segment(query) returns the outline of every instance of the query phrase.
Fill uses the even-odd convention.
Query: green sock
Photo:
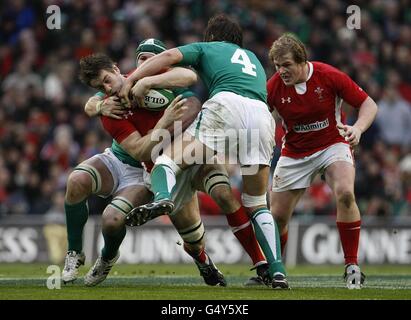
[[[101,252],[102,256],[102,257],[105,261],[111,260],[115,257],[122,242],[125,237],[126,233],[126,228],[127,227],[123,226],[122,227],[118,232],[113,235],[109,235],[103,232],[104,244],[104,246]]]
[[[68,250],[70,251],[74,250],[78,253],[82,252],[83,246],[82,240],[83,232],[84,225],[86,224],[88,217],[88,211],[87,200],[82,200],[84,201],[74,204],[68,204],[66,201],[64,205],[65,210],[68,242]]]
[[[175,173],[168,165],[160,164],[155,166],[151,173],[152,190],[154,194],[154,201],[165,199],[171,199],[171,194],[172,190],[176,183]]]
[[[263,251],[269,265],[269,273],[272,278],[275,273],[279,272],[286,275],[285,269],[281,257],[281,253],[280,238],[277,226],[274,220],[270,211],[266,208],[260,208],[254,212],[252,217],[252,221],[258,242],[260,246]]]

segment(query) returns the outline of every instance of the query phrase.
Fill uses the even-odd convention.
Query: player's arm
[[[333,71],[336,69],[331,69],[331,78],[334,83],[337,95],[341,97],[353,107],[359,108],[358,118],[354,125],[352,126],[341,124],[337,124],[337,128],[339,129],[340,133],[351,146],[355,146],[358,145],[362,134],[364,132],[370,127],[376,116],[378,108],[374,100],[370,97],[346,74],[340,71]]]
[[[181,119],[184,113],[188,108],[186,105],[187,99],[182,99],[182,96],[178,96],[165,111],[163,115],[151,132],[144,136],[141,136],[139,132],[135,131],[123,140],[120,144],[125,151],[134,158],[139,161],[150,161],[153,148],[159,143],[158,136],[165,136],[157,131],[155,131],[160,129],[167,130],[173,127],[173,123]],[[165,137],[171,137],[168,133]]]
[[[371,97],[367,97],[361,105],[359,109],[358,117],[356,121],[353,126],[338,124],[337,126],[345,140],[352,146],[358,145],[362,134],[369,128],[375,119],[378,109],[377,105]]]
[[[135,82],[145,77],[150,76],[161,73],[163,71],[168,69],[175,64],[179,63],[183,59],[183,55],[177,48],[173,48],[165,51],[159,54],[152,57],[146,61],[127,77],[118,95],[120,98],[125,100],[128,106],[131,106],[129,99],[129,93]]]
[[[281,120],[280,115],[279,117],[278,111],[274,108],[276,107],[272,106],[273,107],[272,111],[273,110],[271,113],[273,117],[276,122],[280,122]]]
[[[104,99],[104,96],[100,94],[96,94],[89,99],[86,103],[84,109],[85,113],[90,117],[98,116],[102,115],[110,117],[116,119],[121,119],[123,114],[127,111],[122,108],[119,98],[114,96]]]
[[[371,125],[375,119],[377,114],[378,108],[377,104],[375,102],[371,97],[367,97],[365,101],[361,104],[359,111],[358,118],[354,125],[353,126],[357,128],[361,131],[361,133],[365,132]]]
[[[86,114],[90,117],[101,115],[101,112],[97,108],[98,103],[102,101],[103,99],[104,98],[97,95],[93,95],[95,96],[90,97],[86,103],[84,107],[84,110]]]
[[[196,73],[190,69],[186,68],[179,67],[175,67],[166,72],[157,75],[145,77],[140,80],[135,84],[131,90],[132,96],[136,98],[140,105],[144,102],[144,97],[151,88],[157,88],[168,89],[189,87],[198,81],[198,78]]]

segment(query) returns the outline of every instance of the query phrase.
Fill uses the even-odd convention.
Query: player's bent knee
[[[194,250],[198,249],[201,250],[201,249],[204,245],[204,239],[205,231],[204,226],[201,220],[199,220],[194,224],[187,228],[177,230],[183,240],[185,244],[185,246]]]
[[[124,225],[124,217],[118,213],[112,212],[108,214],[103,215],[102,222],[102,229],[104,233],[109,234],[116,234]]]
[[[92,183],[88,173],[78,172],[75,171],[70,174],[67,182],[66,195],[65,197],[67,202],[72,203],[78,202],[87,197],[92,193]]]
[[[74,188],[88,193],[97,194],[100,192],[102,185],[102,179],[99,171],[94,167],[90,165],[86,164],[80,164],[74,168],[73,172],[69,175],[69,184],[72,183]]]
[[[125,198],[120,196],[115,196],[112,200],[106,209],[103,215],[103,229],[107,232],[115,232],[124,225],[126,216],[133,208],[132,203]]]
[[[336,197],[337,199],[337,203],[341,205],[347,209],[351,208],[354,204],[355,202],[355,197],[353,192],[349,191],[340,191],[342,192],[338,192]]]

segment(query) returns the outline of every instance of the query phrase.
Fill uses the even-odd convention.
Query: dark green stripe
[[[193,242],[183,241],[189,244],[196,244],[202,240],[204,238],[205,232],[204,232],[200,239],[196,241]]]
[[[271,263],[276,261],[270,247],[268,242],[264,234],[264,233],[256,221],[253,224],[255,230],[255,234],[258,242],[268,262]]]
[[[228,176],[222,173],[216,173],[207,178],[207,181],[216,176],[223,176],[228,178]]]
[[[200,112],[199,121],[197,123],[195,131],[195,136],[198,140],[199,136],[199,129],[203,114],[202,109]]]
[[[259,215],[265,212],[268,212],[270,214],[272,213],[267,209],[269,208],[258,208],[260,209],[256,209],[254,212],[253,211],[251,215],[252,219],[254,219]]]
[[[175,174],[174,170],[169,166],[165,164],[161,164],[163,163],[156,165],[155,165],[152,170],[152,172],[156,169],[160,167],[162,168],[166,167],[168,168]]]
[[[126,215],[129,213],[125,211],[120,207],[112,203],[109,204],[116,208],[120,211]]]
[[[90,174],[94,179],[96,186],[96,190],[100,190],[99,189],[98,181],[96,173],[89,169],[84,168],[80,168],[77,167],[73,169],[76,170],[77,170],[86,172]]]
[[[127,201],[123,199],[116,197],[111,201],[114,202],[112,201],[117,200],[121,201],[130,207],[130,210],[133,209],[133,206]]]
[[[202,224],[201,220],[199,224],[199,225],[187,231],[183,232],[179,232],[180,235],[185,235],[194,231],[200,228]]]
[[[214,189],[212,188],[219,184],[222,184],[230,186],[230,183],[228,182],[218,182],[214,183],[210,188],[207,189],[209,190],[206,190],[209,195],[211,191],[210,190]]]

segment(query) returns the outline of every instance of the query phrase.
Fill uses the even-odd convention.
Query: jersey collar
[[[311,62],[307,61],[309,69],[307,80],[305,82],[299,83],[294,85],[295,91],[296,89],[297,94],[302,95],[307,91],[307,83],[308,81],[311,77],[313,73],[313,65]]]

